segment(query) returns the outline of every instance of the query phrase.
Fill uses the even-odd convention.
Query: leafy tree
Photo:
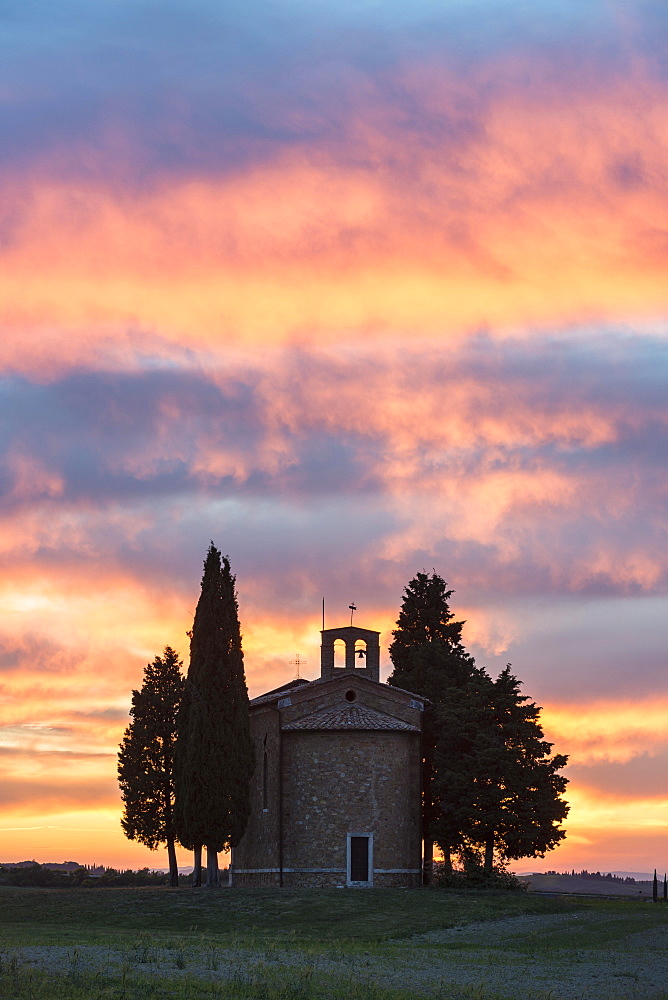
[[[211,542],[206,556],[202,586],[191,634],[190,663],[178,721],[178,737],[175,762],[175,818],[179,841],[195,851],[194,884],[201,884],[201,847],[207,846],[207,886],[219,885],[217,857],[219,851],[235,846],[243,835],[250,811],[249,783],[254,769],[254,752],[252,743],[235,584],[228,557],[223,557]]]
[[[394,669],[389,679],[390,684],[428,698],[433,706],[423,717],[423,752],[422,787],[425,882],[430,881],[433,858],[434,824],[438,815],[438,804],[433,800],[434,750],[440,738],[438,706],[447,701],[450,692],[467,684],[472,678],[484,675],[475,665],[475,661],[466,651],[461,641],[462,621],[455,621],[449,606],[449,600],[452,594],[443,578],[435,573],[418,573],[405,589],[400,613],[389,650]],[[445,827],[441,824],[439,845],[443,851],[446,867],[451,869],[450,854],[460,846],[460,838],[453,815],[452,838],[448,843],[443,838]]]
[[[539,720],[541,708],[520,693],[520,681],[511,673],[509,664],[493,684],[490,699],[474,747],[476,773],[469,838],[484,849],[486,870],[491,870],[495,851],[503,861],[527,857],[542,857],[566,836],[560,825],[568,813],[568,806],[562,797],[568,780],[559,773],[567,764],[567,756],[560,754],[551,755],[552,744],[546,741]]]
[[[477,782],[480,774],[479,743],[481,734],[490,723],[490,710],[493,682],[485,672],[476,670],[465,682],[458,686],[452,685],[444,697],[434,705],[430,713],[430,732],[432,736],[432,819],[430,827],[431,834],[443,851],[446,873],[451,871],[450,855],[453,851],[465,859],[476,861],[477,852],[471,850],[472,818],[475,812]]]
[[[167,645],[162,657],[158,656],[145,668],[142,688],[132,692],[131,722],[125,732],[118,755],[118,774],[124,808],[121,824],[126,836],[155,850],[161,842],[167,844],[170,871],[170,885],[178,886],[178,878],[173,817],[174,792],[173,785],[173,762],[176,739],[176,720],[185,682],[180,670],[182,664],[176,652]]]
[[[443,851],[445,873],[451,871],[452,852],[474,861],[484,853],[485,869],[491,871],[495,852],[501,861],[530,856],[542,856],[566,835],[559,825],[569,809],[561,797],[567,782],[558,772],[567,764],[565,755],[550,756],[551,744],[546,742],[539,721],[540,709],[519,693],[520,684],[507,667],[494,682],[464,649],[461,639],[462,622],[456,622],[449,606],[450,592],[441,576],[419,573],[406,589],[390,653],[395,668],[388,683],[427,697],[432,704],[423,721],[423,815],[425,850],[425,881],[429,880],[434,840]]]
[[[433,794],[436,805],[433,832],[438,844],[452,844],[457,830],[464,854],[474,858],[484,856],[485,871],[492,871],[495,855],[503,862],[517,858],[543,856],[566,835],[559,825],[569,810],[561,796],[568,782],[559,772],[568,760],[563,754],[550,755],[552,745],[545,741],[539,721],[540,708],[519,693],[520,683],[511,673],[508,665],[495,682],[486,675],[475,677],[464,687],[451,691],[449,698],[435,708],[438,738],[435,744]]]

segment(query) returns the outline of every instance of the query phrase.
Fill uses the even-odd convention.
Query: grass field
[[[668,907],[632,901],[565,901],[526,894],[458,894],[435,890],[304,890],[34,889],[0,888],[0,997],[4,1000],[195,1000],[207,997],[276,1000],[404,1000],[421,997],[460,1000],[668,1000]]]

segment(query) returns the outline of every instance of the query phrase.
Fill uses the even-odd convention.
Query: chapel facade
[[[321,631],[321,676],[316,680],[297,679],[250,701],[251,730],[255,744],[256,768],[251,787],[251,814],[244,836],[232,853],[230,871],[232,886],[366,887],[415,887],[421,885],[421,738],[424,701],[407,692],[380,682],[379,632],[352,626]],[[336,642],[345,644],[345,662],[335,665]]]

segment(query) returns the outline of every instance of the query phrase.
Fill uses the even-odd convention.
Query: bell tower
[[[379,632],[350,625],[321,631],[321,679],[326,680],[349,673],[379,682],[380,653]],[[339,639],[345,644],[345,664],[340,667],[335,666],[335,643]]]

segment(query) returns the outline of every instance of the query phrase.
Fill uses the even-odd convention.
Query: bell
[[[365,658],[366,654],[366,650],[360,649],[357,653],[358,658],[361,659]]]

